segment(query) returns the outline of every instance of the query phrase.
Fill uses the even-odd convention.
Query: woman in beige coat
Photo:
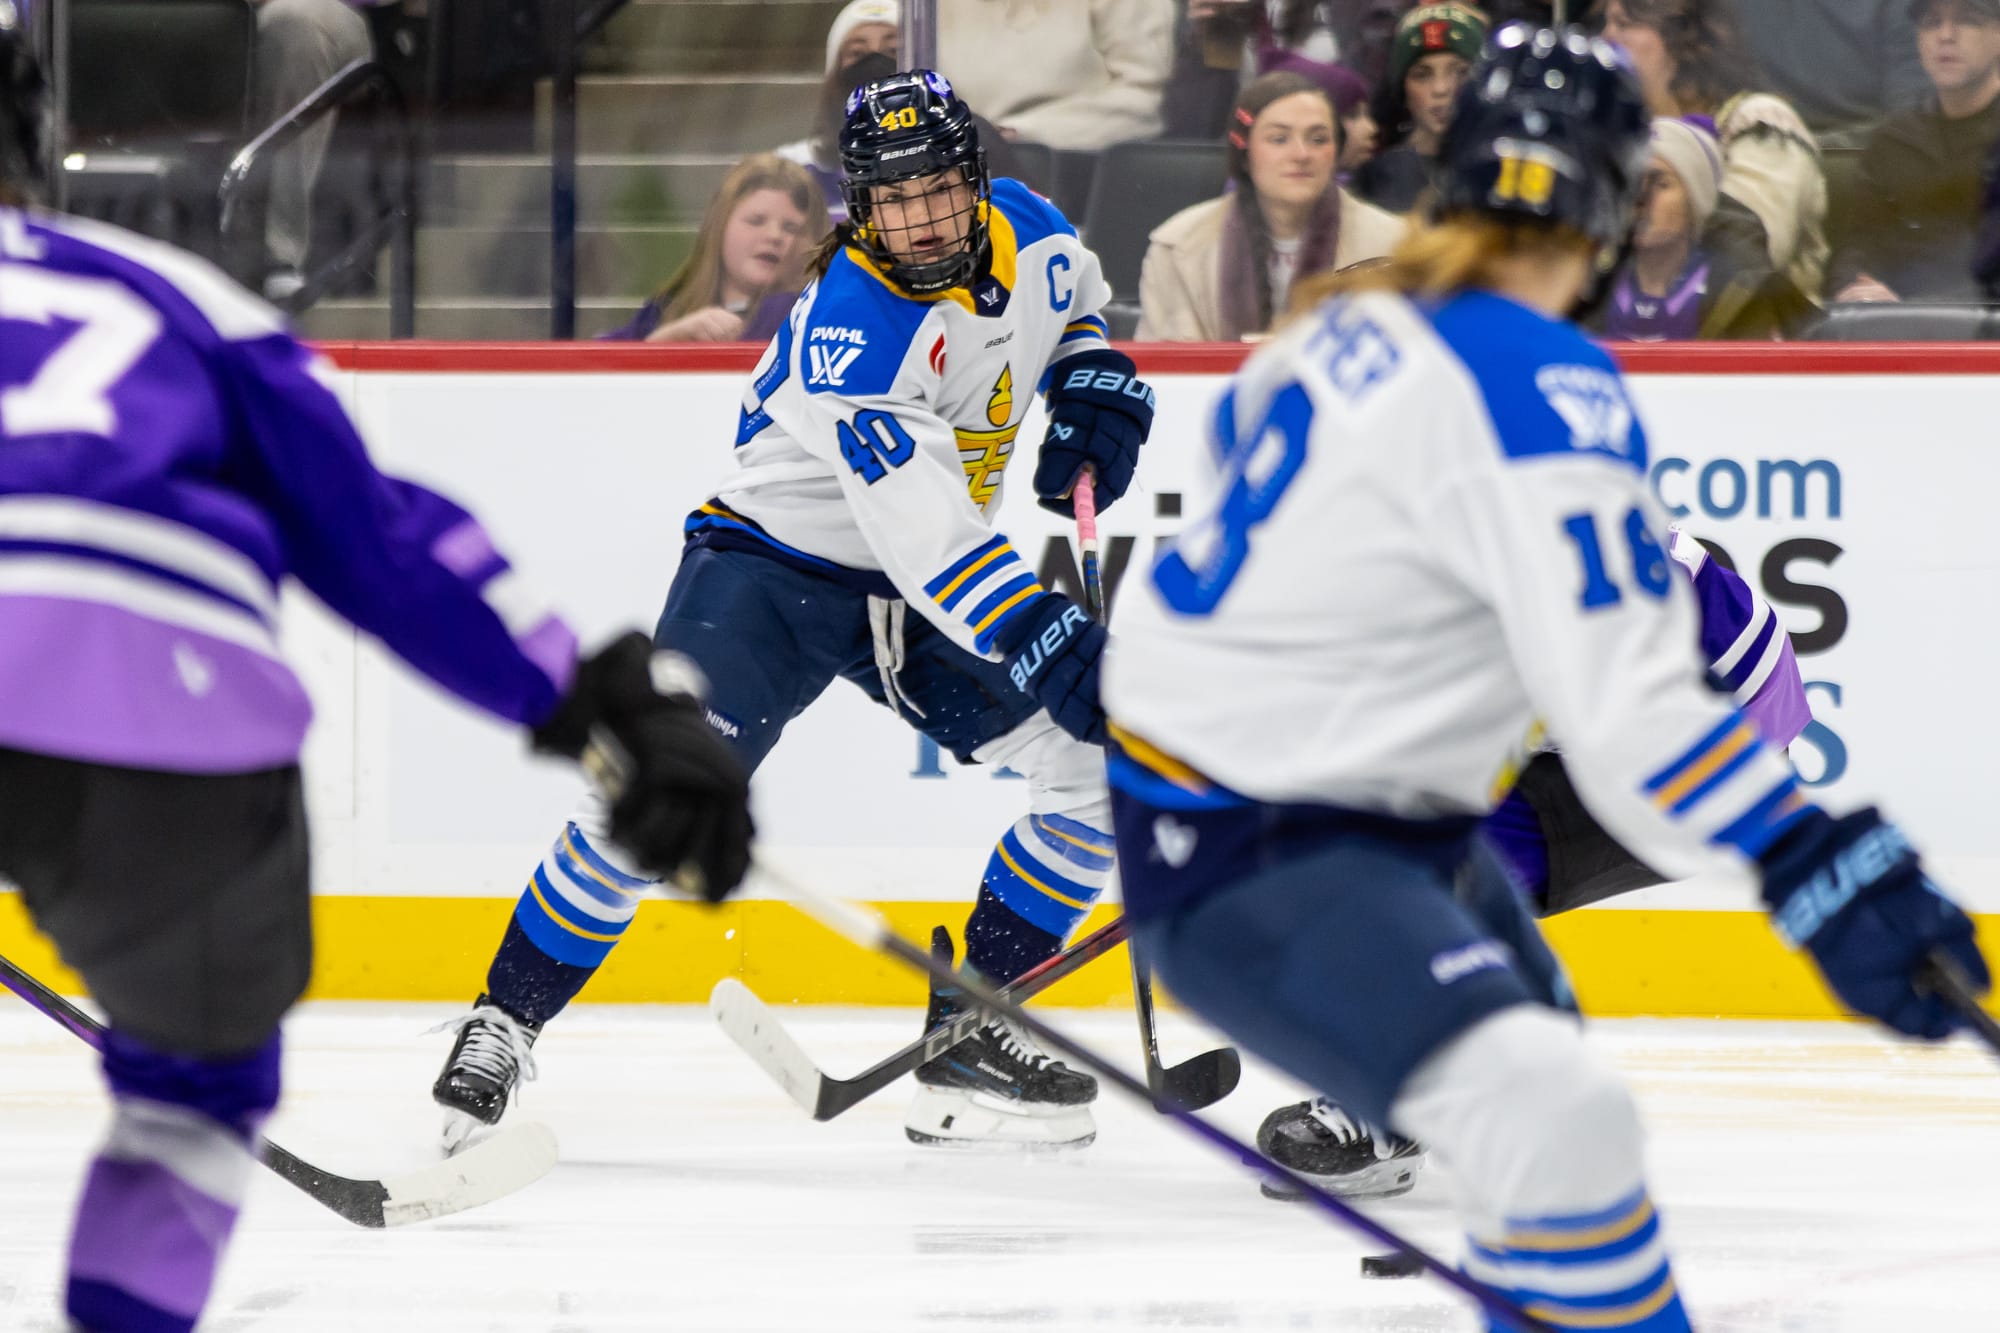
[[[1335,109],[1323,87],[1300,74],[1280,71],[1257,79],[1239,94],[1229,135],[1231,192],[1179,212],[1152,233],[1141,276],[1141,314],[1136,336],[1141,341],[1233,341],[1266,331],[1285,310],[1295,277],[1386,256],[1403,234],[1404,221],[1349,194],[1334,179],[1339,148]]]

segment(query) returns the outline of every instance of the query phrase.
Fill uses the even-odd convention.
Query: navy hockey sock
[[[635,915],[640,894],[652,881],[630,874],[613,864],[575,823],[569,823],[525,887],[489,972],[487,992],[494,1003],[519,1019],[539,1027],[562,1010],[602,964]]]
[[[966,964],[983,977],[1006,982],[1053,956],[1062,949],[1062,937],[1034,927],[1008,908],[988,887],[982,886],[977,903],[964,929]]]
[[[234,1227],[254,1164],[251,1148],[260,1125],[278,1101],[281,1040],[276,1036],[247,1057],[213,1060],[155,1052],[114,1030],[106,1034],[102,1067],[114,1098],[115,1114],[108,1141],[90,1167],[78,1205],[68,1261],[66,1311],[80,1326],[101,1333],[191,1333],[207,1301],[217,1266]]]

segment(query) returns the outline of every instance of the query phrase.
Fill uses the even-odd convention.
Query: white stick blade
[[[711,1010],[721,1029],[763,1069],[808,1115],[817,1113],[819,1092],[823,1077],[818,1068],[779,1023],[762,1000],[737,978],[722,978],[711,992]]]
[[[558,1162],[557,1138],[546,1125],[530,1122],[510,1127],[436,1165],[383,1182],[388,1194],[382,1208],[385,1228],[447,1216],[486,1204],[522,1189],[547,1175]]]

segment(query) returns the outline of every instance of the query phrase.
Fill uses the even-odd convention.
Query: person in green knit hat
[[[1397,214],[1412,210],[1430,184],[1433,166],[1461,81],[1481,50],[1490,26],[1486,14],[1474,6],[1456,3],[1420,4],[1400,19],[1392,46],[1387,80],[1377,97],[1377,123],[1389,137],[1389,146],[1356,172],[1355,191],[1371,203]]]

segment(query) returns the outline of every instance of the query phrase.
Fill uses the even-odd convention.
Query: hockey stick
[[[829,1121],[917,1068],[974,1035],[987,1016],[970,1008],[849,1080],[828,1076],[809,1058],[756,993],[735,978],[723,978],[711,992],[711,1009],[720,1027],[816,1121]],[[1000,992],[1012,1001],[1021,1003],[1113,949],[1128,936],[1129,926],[1122,915],[1014,980]]]
[[[928,974],[938,984],[957,987],[974,1002],[999,1014],[1134,1097],[1160,1108],[1164,1113],[1223,1152],[1266,1175],[1287,1180],[1329,1215],[1423,1266],[1479,1304],[1498,1324],[1521,1333],[1556,1333],[1551,1326],[1532,1317],[1486,1285],[1464,1275],[1445,1260],[1419,1248],[1351,1206],[1186,1109],[1159,1104],[1147,1084],[1043,1022],[976,977],[954,971],[948,963],[934,959],[926,950],[895,935],[882,918],[859,905],[818,893],[760,860],[757,869],[779,886],[795,906],[859,946],[881,952]]]
[[[1919,986],[1943,997],[1983,1042],[2000,1055],[2000,1023],[1982,1007],[1975,989],[1959,964],[1941,948],[1929,954],[1918,975]]]
[[[557,1162],[555,1135],[544,1125],[528,1123],[502,1131],[442,1163],[385,1179],[357,1179],[336,1175],[313,1165],[260,1136],[256,1154],[263,1165],[322,1205],[357,1226],[380,1229],[456,1214],[514,1193],[546,1175]],[[102,1049],[103,1025],[9,961],[0,956],[0,984],[98,1051]]]
[[[1241,1076],[1240,1056],[1232,1046],[1203,1053],[1168,1069],[1161,1065],[1150,971],[1136,939],[1128,943],[1133,980],[1135,1008],[1144,1052],[1146,1076],[1156,1106],[1165,1113],[1173,1106],[1196,1111],[1220,1100],[1236,1088]],[[1087,468],[1078,475],[1072,495],[1081,559],[1083,581],[1089,612],[1102,623],[1107,619],[1101,580],[1093,473]]]

